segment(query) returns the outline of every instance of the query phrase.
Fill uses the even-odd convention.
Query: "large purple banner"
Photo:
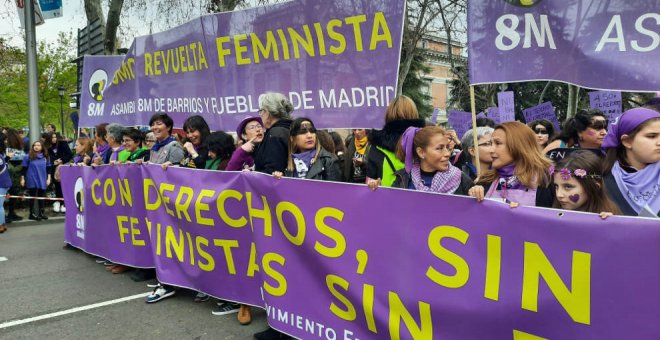
[[[582,0],[571,1],[559,0],[470,0],[468,6],[470,82],[474,84],[497,83],[536,80],[555,80],[595,89],[654,92],[660,90],[660,78],[652,70],[660,69],[660,36],[658,32],[660,2],[656,0],[618,0],[604,1]]]
[[[118,263],[142,267],[156,267],[159,281],[206,292],[220,298],[261,306],[267,310],[270,325],[299,338],[354,339],[412,338],[427,339],[508,339],[530,334],[547,339],[658,339],[660,335],[660,253],[660,227],[655,219],[611,217],[604,221],[594,214],[527,207],[512,209],[503,203],[488,201],[479,204],[472,198],[384,188],[372,192],[367,186],[272,177],[254,172],[226,172],[171,168],[165,171],[156,165],[123,165],[96,167],[66,167],[60,171],[67,205],[65,242]]]
[[[89,100],[90,96],[83,96],[81,126],[91,126],[104,122],[114,122],[126,125],[146,125],[152,113],[163,112],[172,115],[176,127],[181,127],[187,117],[194,114],[202,115],[213,130],[233,130],[244,117],[257,114],[261,95],[271,90],[289,96],[295,108],[294,115],[312,118],[317,126],[325,128],[363,127],[367,128],[380,127],[384,110],[395,93],[396,88],[405,2],[384,0],[362,2],[307,0],[295,0],[246,10],[204,16],[167,31],[136,38],[118,69],[108,74],[107,81],[97,86],[103,94],[102,100]],[[82,86],[84,90],[93,87],[93,83]],[[92,78],[85,78],[82,83],[87,84]],[[94,70],[87,70],[86,74],[93,74]]]

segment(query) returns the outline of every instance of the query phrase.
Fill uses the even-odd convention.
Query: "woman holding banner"
[[[274,172],[273,175],[278,178],[284,175],[288,177],[340,182],[342,178],[341,170],[337,159],[335,155],[325,150],[320,144],[316,135],[316,130],[312,121],[307,118],[298,118],[291,123],[288,162],[285,173],[279,172]]]
[[[372,145],[367,161],[366,172],[366,178],[367,184],[378,186],[380,185],[388,187],[392,186],[395,179],[394,173],[404,168],[404,163],[397,159],[395,152],[401,136],[407,128],[412,127],[421,128],[425,126],[424,120],[420,119],[415,103],[408,96],[402,95],[395,98],[389,105],[386,110],[385,117],[385,125],[382,130],[373,131],[370,137]]]
[[[204,169],[208,158],[208,151],[207,139],[210,134],[210,129],[207,123],[202,116],[194,115],[187,118],[184,122],[183,129],[186,133],[187,141],[184,143],[183,148],[185,152],[184,156],[180,164],[182,167]]]
[[[554,190],[549,187],[549,179],[548,170],[550,166],[550,161],[544,157],[537,145],[535,135],[529,127],[519,122],[507,122],[497,125],[492,135],[492,145],[489,151],[493,160],[492,169],[485,172],[477,181],[476,185],[469,190],[469,195],[481,201],[485,198],[501,199],[505,202],[529,206],[551,207],[554,200]]]
[[[474,185],[472,180],[459,169],[451,164],[450,160],[452,149],[452,144],[449,140],[444,129],[434,126],[429,126],[423,128],[409,127],[402,136],[400,145],[396,151],[398,159],[404,161],[405,168],[395,173],[396,178],[392,187],[429,192],[462,195],[467,195],[468,189]]]
[[[618,206],[624,215],[633,216],[660,217],[660,113],[646,108],[636,108],[624,112],[612,126],[602,145],[607,152],[604,181],[609,196]]]

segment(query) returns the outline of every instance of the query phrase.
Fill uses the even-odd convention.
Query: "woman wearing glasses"
[[[546,153],[555,149],[573,148],[574,149],[600,149],[607,132],[608,121],[602,112],[594,109],[589,110],[580,110],[576,115],[565,122],[563,129],[559,135],[542,151]]]
[[[547,147],[549,142],[554,136],[554,128],[553,124],[549,121],[544,119],[540,119],[536,120],[529,124],[530,128],[535,132],[536,136],[536,140],[542,150]]]
[[[254,152],[257,146],[263,141],[264,135],[264,128],[260,117],[248,117],[239,123],[236,132],[238,137],[242,143],[233,153],[225,170],[227,171],[231,171],[254,170]]]
[[[476,158],[476,151],[474,146],[473,129],[467,131],[464,135],[461,142],[464,149],[460,156],[464,161],[460,167],[463,173],[465,174],[473,180],[477,177],[477,170],[476,165],[478,161],[480,165],[480,169],[482,173],[490,169],[492,163],[492,159],[490,153],[490,148],[492,145],[492,134],[494,129],[490,127],[476,127],[479,155],[479,159]]]

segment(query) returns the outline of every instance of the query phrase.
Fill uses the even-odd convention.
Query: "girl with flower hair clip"
[[[550,167],[549,171],[552,183],[555,190],[555,199],[552,207],[568,210],[573,210],[586,212],[597,213],[604,219],[612,215],[621,215],[618,207],[607,197],[602,175],[602,160],[592,152],[584,150],[575,152]]]

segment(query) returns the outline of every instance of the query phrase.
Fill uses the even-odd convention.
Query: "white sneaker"
[[[60,213],[65,213],[66,211],[66,209],[64,205],[62,204],[60,207]]]
[[[53,211],[57,213],[61,212],[60,211],[60,209],[61,203],[59,201],[55,201],[53,205]]]

